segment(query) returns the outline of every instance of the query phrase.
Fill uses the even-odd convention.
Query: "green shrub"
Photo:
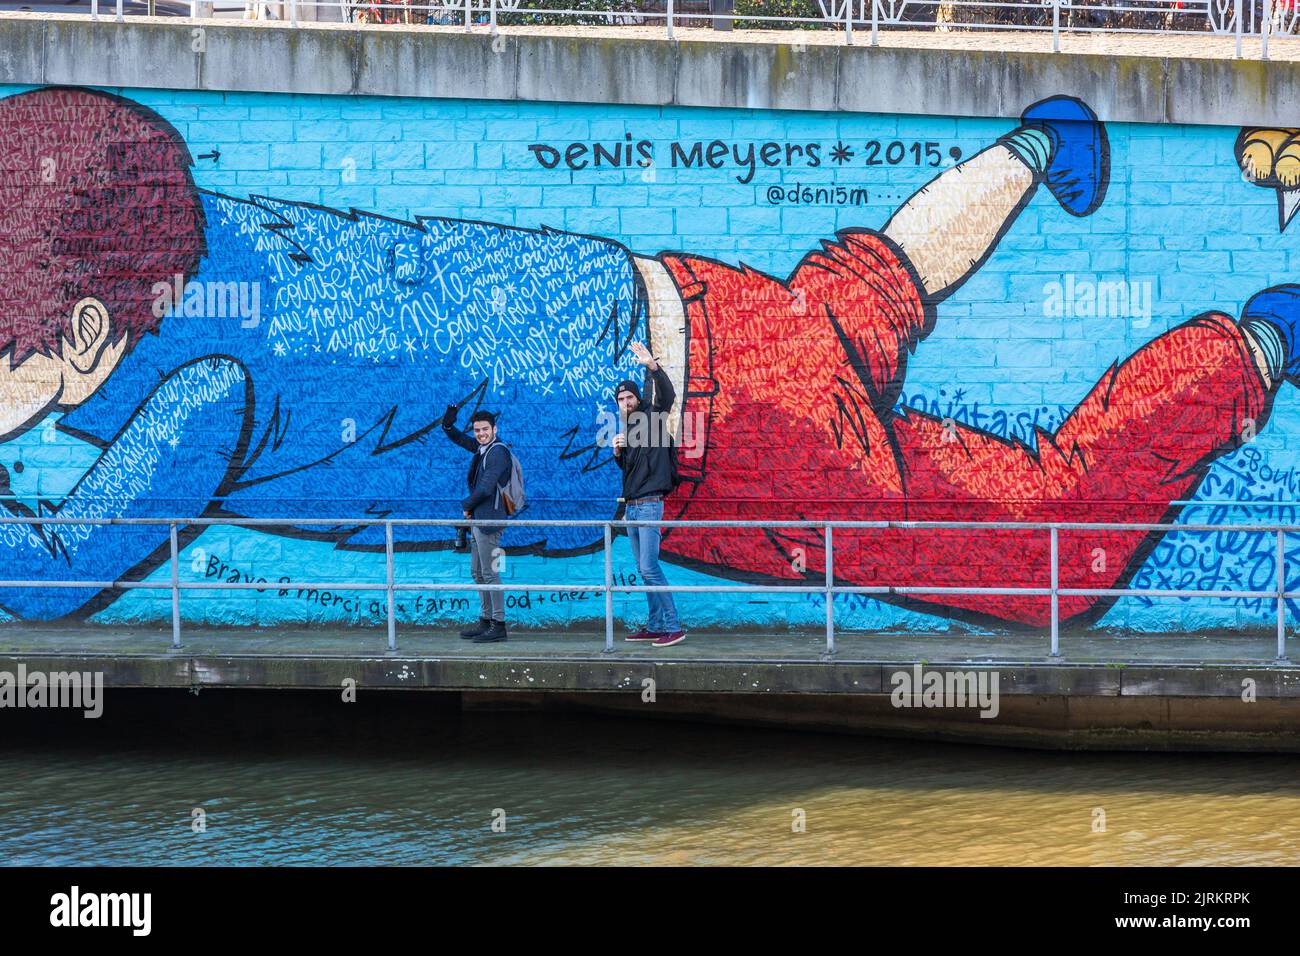
[[[514,13],[498,12],[498,23],[502,25],[598,25],[640,22],[639,18],[633,19],[642,5],[630,0],[525,0]],[[558,14],[543,12],[548,8],[584,11],[576,14]],[[536,13],[524,12],[530,9],[537,9]]]
[[[735,0],[735,12],[737,16],[745,16],[821,18],[823,14],[816,0]],[[834,24],[796,23],[784,23],[756,20],[737,20],[734,25],[738,29],[821,29],[834,28]]]

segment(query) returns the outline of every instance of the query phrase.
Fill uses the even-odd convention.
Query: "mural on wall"
[[[1299,372],[1300,285],[1258,286],[1229,314],[1204,301],[1118,362],[1080,347],[1047,354],[1087,383],[1056,419],[1015,431],[908,398],[908,364],[977,280],[1022,215],[1068,223],[1094,216],[1107,204],[1113,173],[1108,131],[1083,102],[1060,95],[1035,104],[971,151],[915,141],[916,183],[883,218],[841,227],[787,271],[763,271],[706,247],[643,248],[597,231],[415,214],[409,218],[198,186],[205,158],[169,121],[140,101],[104,92],[47,87],[0,98],[0,448],[40,439],[92,449],[68,487],[23,481],[24,460],[0,459],[0,499],[10,514],[62,522],[0,526],[0,560],[9,579],[133,581],[158,573],[170,554],[167,527],[80,524],[76,519],[193,516],[287,519],[259,532],[340,556],[383,550],[383,529],[349,519],[454,518],[465,454],[442,434],[444,413],[464,428],[473,409],[490,408],[527,469],[531,519],[616,518],[619,479],[601,435],[615,384],[635,370],[628,343],[647,340],[680,386],[672,423],[684,481],[665,509],[667,518],[788,520],[1167,521],[1184,512],[1219,459],[1236,454],[1265,431],[1277,394]],[[1044,587],[1049,577],[1047,532],[893,528],[836,532],[835,578],[852,585]],[[663,538],[666,558],[701,574],[750,582],[825,578],[820,531],[672,529]],[[1146,586],[1162,586],[1161,535],[1069,529],[1060,533],[1061,586],[1113,589],[1153,572]],[[723,169],[744,187],[765,167],[814,169],[846,158],[815,143],[728,150],[672,143],[672,167]],[[1282,229],[1294,211],[1293,131],[1243,130],[1235,146],[1240,178],[1278,190]],[[898,603],[928,614],[991,624],[1042,625],[1049,617],[1047,598],[912,593]],[[635,172],[656,169],[654,144],[629,134],[612,148],[527,144],[532,169],[572,177],[592,165]],[[0,608],[28,621],[92,615],[109,608],[119,592],[98,588],[3,589]],[[548,561],[545,577],[602,546],[600,528],[510,528],[508,551]],[[395,526],[399,559],[450,551],[452,528]],[[1037,321],[1063,323],[1088,316],[1072,284]],[[1063,617],[1097,621],[1113,601],[1065,596]],[[866,166],[910,161],[902,140],[865,149]],[[252,579],[214,555],[194,567],[222,580]],[[762,622],[763,612],[734,604],[734,623]],[[328,558],[313,565],[316,579],[340,579]],[[187,549],[205,529],[191,526],[181,536]],[[292,526],[304,516],[338,524]]]
[[[1300,130],[1281,128],[1242,128],[1234,148],[1238,163],[1246,179],[1258,186],[1275,190],[1278,198],[1279,229],[1284,231],[1300,207]]]

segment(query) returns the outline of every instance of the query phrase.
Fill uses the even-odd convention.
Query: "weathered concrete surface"
[[[339,24],[202,21],[136,17],[120,25],[106,17],[0,13],[0,82],[280,92],[847,111],[1010,117],[1038,98],[1064,92],[1084,98],[1105,121],[1239,125],[1285,123],[1300,93],[1300,43],[1275,40],[1270,63],[1258,62],[1258,41],[1247,41],[1244,59],[1235,60],[1233,38],[1209,36],[1065,36],[1061,53],[1054,53],[1045,34],[884,32],[877,48],[861,32],[851,47],[838,32],[678,30],[675,42],[666,40],[662,30],[640,27],[510,27],[494,38],[484,29]]]
[[[1208,749],[1300,751],[1300,666],[1263,657],[1270,645],[1260,637],[1207,636],[1124,641],[1097,634],[1065,634],[1066,660],[1051,660],[1034,636],[912,635],[842,635],[836,657],[827,659],[821,641],[809,634],[692,634],[687,643],[661,651],[620,641],[613,654],[604,654],[599,634],[518,634],[506,644],[472,645],[442,631],[405,630],[399,651],[385,654],[382,632],[371,630],[190,630],[180,651],[167,650],[168,635],[161,630],[0,626],[0,671],[100,671],[107,687],[194,690],[232,688],[339,690],[351,679],[360,691],[413,690],[459,693],[466,706],[555,707],[618,711],[652,717],[740,722],[816,730],[930,737],[1012,745],[1108,749]],[[897,708],[890,702],[896,675],[917,665],[929,672],[997,673],[998,715],[984,719],[975,708]],[[655,702],[642,699],[652,680]],[[1247,685],[1253,689],[1253,703],[1242,698]],[[1161,651],[1163,659],[1133,659]]]

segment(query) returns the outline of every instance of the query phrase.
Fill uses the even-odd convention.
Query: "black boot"
[[[485,632],[473,638],[474,643],[480,643],[503,642],[508,639],[505,625],[503,621],[493,621]]]
[[[488,632],[491,628],[492,622],[487,619],[480,619],[479,621],[467,628],[460,631],[459,634],[462,639],[474,639]]]

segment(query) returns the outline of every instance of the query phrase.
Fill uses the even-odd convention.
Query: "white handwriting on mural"
[[[620,344],[629,338],[638,309],[638,285],[628,251],[607,241],[546,230],[527,230],[436,218],[413,223],[266,200],[251,203],[232,201],[222,204],[228,227],[249,237],[271,272],[271,315],[265,326],[274,353],[287,359],[313,351],[335,359],[368,360],[378,364],[443,364],[497,389],[510,384],[546,392],[558,387],[578,399],[603,395]],[[285,221],[268,224],[269,215]]]
[[[170,477],[172,469],[163,462],[168,452],[181,448],[186,427],[196,410],[229,400],[241,391],[245,378],[243,369],[235,363],[206,361],[184,366],[169,377],[104,453],[70,497],[59,517],[95,520],[118,517],[130,513],[131,504],[157,494],[154,485]],[[12,549],[34,549],[50,556],[34,525],[4,525],[0,527],[0,544]],[[72,553],[97,530],[94,524],[70,524],[49,525],[46,534]]]

